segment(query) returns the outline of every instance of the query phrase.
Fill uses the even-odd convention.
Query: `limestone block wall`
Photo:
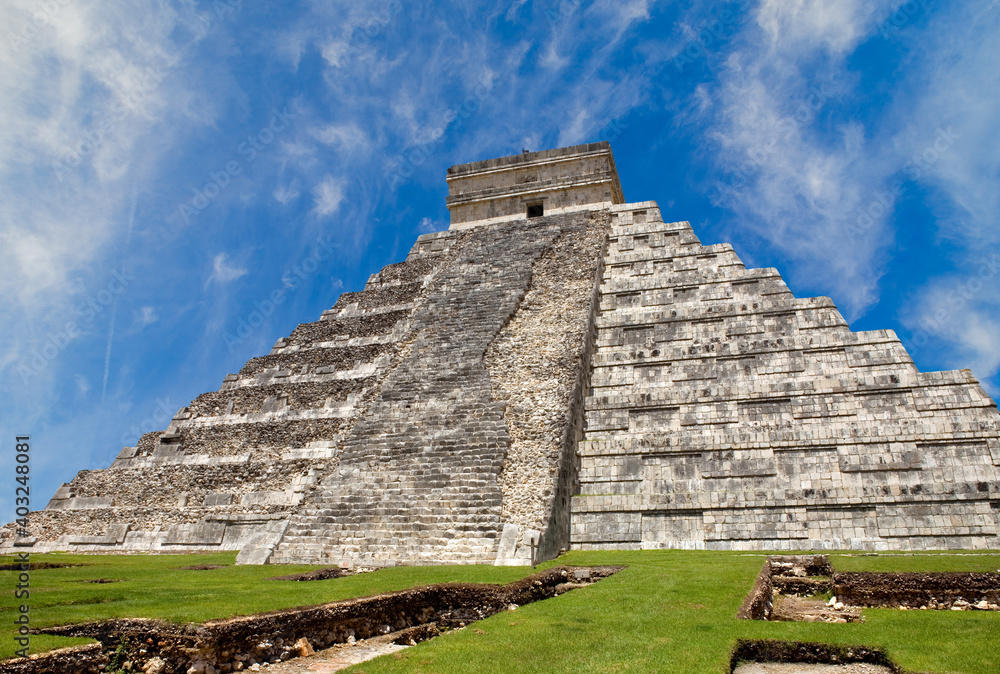
[[[729,245],[703,246],[687,223],[663,223],[654,201],[613,207],[612,229],[601,290],[597,340],[586,407],[586,432],[580,447],[580,494],[572,500],[572,542],[580,548],[859,549],[998,548],[1000,494],[1000,418],[995,404],[968,371],[920,373],[892,331],[851,332],[829,298],[795,298],[774,269],[746,269]]]

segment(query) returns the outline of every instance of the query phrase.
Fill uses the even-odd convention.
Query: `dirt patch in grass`
[[[75,582],[85,583],[100,584],[107,584],[121,582],[123,579],[115,579],[98,578],[94,579],[85,579],[74,581]]]
[[[4,564],[0,564],[0,570],[11,571],[9,570],[20,571],[28,570],[30,571],[47,569],[66,568],[85,566],[89,566],[84,564],[77,564],[42,562],[31,562],[26,565],[22,563]],[[24,566],[28,567],[26,570]]]
[[[383,655],[395,654],[397,658],[400,651],[423,639],[417,639],[411,643],[409,639],[404,643],[401,639],[406,637],[401,632],[350,644],[338,644],[313,654],[295,658],[284,663],[269,665],[266,671],[272,674],[329,674]]]
[[[860,622],[862,617],[859,607],[878,607],[904,609],[1000,610],[1000,573],[928,572],[891,573],[883,572],[835,573],[825,556],[768,557],[737,617],[748,619],[785,621]],[[814,597],[827,593],[833,595],[829,601],[820,601]],[[830,574],[813,577],[812,573]]]
[[[863,663],[843,665],[828,665],[793,663],[782,664],[778,663],[753,663],[742,665],[735,670],[734,674],[891,674],[891,670],[885,667]]]
[[[179,567],[175,567],[176,569],[183,570],[211,570],[215,569],[226,568],[226,565],[206,564],[202,564],[200,565],[195,565]]]
[[[330,567],[309,572],[268,578],[267,580],[286,581],[315,581],[339,578],[350,575],[350,570],[334,567]]]
[[[779,595],[774,604],[770,620],[777,621],[820,622],[837,623],[862,622],[862,614],[859,608],[841,605],[839,609],[825,601],[801,598],[793,595],[789,596]]]
[[[902,674],[903,670],[897,665],[880,649],[857,645],[837,645],[809,642],[799,642],[772,640],[752,640],[740,639],[733,651],[730,660],[730,672],[735,672],[740,665],[751,663],[793,663],[825,665],[837,665],[861,663],[884,667],[894,674]]]

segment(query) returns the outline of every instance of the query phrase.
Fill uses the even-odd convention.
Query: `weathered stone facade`
[[[407,258],[372,275],[362,292],[344,294],[318,321],[304,324],[178,413],[166,430],[145,435],[105,470],[83,471],[31,519],[32,539],[14,540],[10,526],[0,532],[0,547],[36,550],[239,550],[241,563],[315,562],[328,564],[463,563],[523,564],[554,556],[562,548],[905,549],[1000,546],[1000,413],[968,372],[920,373],[891,331],[852,333],[829,298],[796,299],[773,269],[746,270],[729,245],[702,246],[687,223],[664,223],[654,202],[625,204],[609,147],[605,142],[473,163],[449,170],[452,230],[420,236]]]
[[[997,536],[1000,501],[1000,418],[995,404],[968,371],[920,373],[893,332],[852,332],[829,298],[795,299],[774,269],[745,269],[730,245],[702,246],[687,222],[663,223],[655,202],[612,206],[612,228],[601,291],[597,341],[586,411],[586,435],[580,446],[580,495],[573,499],[573,546],[585,548],[872,549],[1000,548]]]

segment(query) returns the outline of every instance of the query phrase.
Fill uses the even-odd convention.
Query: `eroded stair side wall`
[[[424,303],[414,315],[408,354],[388,377],[376,401],[353,431],[334,474],[326,478],[297,513],[274,556],[273,562],[306,562],[369,565],[437,563],[493,563],[501,530],[503,494],[499,479],[511,443],[504,402],[495,400],[484,354],[520,306],[531,286],[534,267],[566,230],[586,231],[587,215],[576,214],[468,229],[450,264],[437,275]]]
[[[968,371],[920,373],[892,331],[852,332],[829,298],[795,298],[774,269],[746,269],[728,244],[703,246],[687,223],[663,223],[654,202],[616,206],[606,263],[581,458],[581,495],[573,499],[573,546],[582,548],[861,549],[996,548],[1000,502],[1000,416],[994,403]]]
[[[37,540],[29,550],[64,549],[83,551],[123,549],[140,550],[239,549],[279,538],[290,514],[316,482],[335,466],[346,436],[376,396],[388,372],[398,362],[414,310],[424,299],[428,282],[449,257],[448,249],[460,236],[448,232],[420,236],[407,261],[388,266],[370,278],[363,292],[345,294],[318,321],[299,325],[289,337],[279,340],[270,354],[252,359],[236,374],[228,375],[219,390],[201,395],[179,413],[166,430],[144,435],[135,447],[125,448],[109,469],[83,471],[70,483],[62,487],[45,510],[31,514],[31,532]],[[8,530],[3,543],[9,547],[12,541]]]
[[[514,315],[487,350],[486,362],[493,388],[493,398],[506,404],[505,417],[511,439],[500,481],[503,496],[502,521],[508,527],[513,546],[498,563],[530,563],[534,537],[536,561],[555,557],[561,548],[569,548],[569,500],[575,490],[577,444],[582,428],[584,397],[588,378],[597,285],[610,223],[609,212],[600,209],[572,221],[533,266],[530,287]]]

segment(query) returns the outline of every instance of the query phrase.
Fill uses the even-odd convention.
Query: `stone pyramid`
[[[448,172],[451,229],[419,237],[406,260],[380,270],[359,293],[345,293],[317,322],[301,324],[288,337],[179,411],[168,427],[123,450],[109,469],[83,471],[31,519],[31,538],[16,538],[10,525],[0,533],[3,550],[149,551],[238,550],[241,563],[296,562],[372,566],[439,563],[527,564],[567,548],[856,549],[1000,548],[1000,413],[969,372],[920,373],[892,331],[852,333],[829,298],[796,299],[774,269],[745,269],[730,245],[702,246],[688,223],[664,223],[655,202],[625,203],[609,144],[597,143],[454,166]]]

